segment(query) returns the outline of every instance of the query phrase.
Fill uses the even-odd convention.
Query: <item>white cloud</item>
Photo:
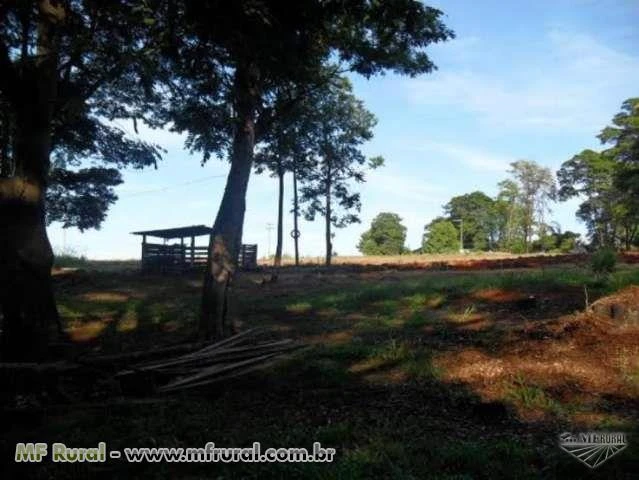
[[[503,71],[451,70],[428,77],[403,81],[409,96],[415,103],[454,107],[474,115],[483,123],[493,128],[566,130],[595,133],[611,118],[611,100],[617,106],[636,89],[635,81],[639,76],[639,56],[633,56],[606,46],[590,35],[570,32],[559,28],[554,28],[548,31],[536,55],[527,55],[513,59],[509,76],[505,76]],[[490,55],[487,51],[477,50],[477,55]]]
[[[360,189],[365,195],[380,199],[384,202],[391,200],[398,200],[415,202],[421,204],[439,202],[442,196],[446,194],[446,189],[441,186],[432,184],[413,176],[390,173],[382,170],[369,173],[367,183]]]
[[[441,154],[455,161],[463,164],[475,170],[502,173],[508,170],[510,162],[514,160],[512,157],[488,152],[472,147],[460,144],[454,144],[442,142],[428,141],[414,142],[412,148],[420,152]]]

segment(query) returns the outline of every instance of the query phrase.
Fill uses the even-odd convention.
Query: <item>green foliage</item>
[[[531,161],[521,160],[511,164],[510,178],[498,183],[499,193],[494,199],[482,192],[477,191],[454,197],[444,206],[445,220],[456,222],[454,226],[463,230],[463,247],[478,250],[488,250],[499,249],[517,253],[525,253],[531,250],[546,251],[558,249],[557,238],[550,230],[545,221],[545,215],[549,212],[548,203],[555,198],[556,190],[552,171]],[[447,246],[436,248],[448,251],[455,250],[450,240]],[[452,232],[449,228],[448,236],[452,237]],[[538,239],[532,244],[534,235]]]
[[[555,200],[557,193],[554,176],[550,169],[530,160],[519,160],[512,163],[509,172],[516,187],[517,196],[512,197],[513,207],[518,210],[519,224],[526,251],[529,251],[534,233],[537,233],[542,238],[545,234],[545,215],[550,212],[549,202]]]
[[[160,159],[161,148],[126,135],[122,129],[111,122],[117,119],[146,120],[145,115],[161,95],[153,88],[157,73],[154,52],[148,48],[152,27],[144,21],[148,10],[127,1],[110,2],[96,9],[92,2],[78,1],[74,2],[54,2],[60,5],[49,16],[39,11],[46,2],[31,2],[0,9],[0,61],[3,73],[0,80],[0,177],[10,177],[23,170],[27,163],[32,170],[44,172],[46,184],[50,187],[46,200],[48,223],[58,221],[81,230],[100,227],[109,207],[117,199],[112,188],[122,182],[118,170],[128,167],[141,168],[153,165]],[[51,156],[43,165],[20,157],[20,142],[37,123],[51,135],[42,137]],[[56,55],[41,61],[40,49],[55,51]],[[44,46],[42,32],[55,28],[55,35],[45,39],[50,45]],[[44,98],[36,93],[45,83],[48,97]]]
[[[523,238],[523,231],[521,227],[523,215],[523,209],[519,201],[520,195],[520,190],[518,184],[509,178],[498,183],[499,192],[495,201],[495,206],[498,224],[499,240],[499,245],[500,249],[518,253],[524,252],[526,248]]]
[[[54,267],[61,268],[85,268],[89,265],[89,261],[85,255],[78,253],[78,251],[69,247],[62,249],[56,249],[54,252]]]
[[[620,195],[614,184],[614,180],[621,165],[607,152],[596,152],[592,150],[585,150],[563,163],[557,174],[560,186],[559,195],[561,200],[565,200],[578,196],[584,199],[577,210],[577,217],[586,224],[591,243],[596,246],[614,246],[616,242],[618,233],[618,226],[626,220],[630,220],[627,209],[619,208],[628,203],[628,198]]]
[[[605,127],[598,137],[602,143],[614,145],[610,152],[619,161],[623,163],[635,163],[639,162],[639,97],[634,97],[624,101],[622,105],[621,110],[613,119],[613,125]]]
[[[506,244],[506,249],[510,252],[515,254],[519,254],[526,253],[527,249],[526,243],[523,238],[514,238],[510,242]]]
[[[551,252],[568,253],[574,250],[579,244],[580,234],[570,231],[561,232],[560,228],[557,226],[553,227],[549,226],[546,229],[549,233],[534,241],[532,245],[532,250],[536,252]]]
[[[312,221],[318,214],[328,219],[333,226],[341,228],[353,223],[359,223],[358,213],[361,208],[360,194],[351,192],[350,181],[361,183],[365,181],[365,171],[367,167],[375,168],[383,163],[376,159],[367,163],[367,159],[361,151],[361,145],[372,138],[373,134],[372,130],[377,122],[375,116],[364,107],[363,102],[352,95],[352,86],[346,78],[340,78],[335,80],[325,88],[320,89],[314,97],[313,106],[314,115],[307,120],[312,125],[307,127],[311,138],[310,143],[313,154],[313,167],[308,173],[300,189],[300,201],[306,205],[304,213],[307,220]]]
[[[232,138],[241,116],[246,114],[255,125],[257,142],[267,139],[273,126],[292,111],[318,88],[322,88],[341,72],[351,71],[369,77],[389,70],[401,74],[414,75],[431,72],[435,66],[423,49],[430,44],[445,41],[455,36],[441,21],[443,12],[417,2],[391,1],[382,3],[357,1],[344,6],[337,3],[312,0],[288,3],[272,2],[224,2],[207,0],[195,2],[175,1],[172,18],[164,38],[170,46],[166,51],[174,77],[166,85],[170,98],[161,116],[164,121],[173,121],[174,130],[187,133],[187,148],[202,153],[204,162],[213,157],[228,157],[233,148]]]
[[[623,102],[621,110],[612,120],[612,125],[604,128],[598,137],[603,143],[611,146],[600,152],[586,149],[563,164],[557,174],[560,185],[560,199],[565,200],[577,196],[584,197],[576,216],[586,224],[591,242],[595,247],[629,248],[637,241],[639,228],[639,147],[639,98],[631,98]]]
[[[594,273],[599,276],[606,276],[615,271],[617,260],[617,255],[614,249],[607,246],[596,251],[591,258],[591,268]]]
[[[453,223],[443,218],[439,218],[434,220],[426,226],[422,244],[422,249],[424,253],[448,253],[460,250],[459,236],[459,232]]]
[[[406,227],[401,224],[402,219],[395,213],[384,212],[377,215],[372,221],[371,228],[362,234],[360,241],[358,245],[358,250],[365,255],[397,255],[403,253],[406,234]]]
[[[77,227],[80,231],[90,228],[98,228],[105,218],[109,206],[118,199],[111,188],[122,183],[121,173],[116,169],[104,168],[89,168],[76,171],[56,169],[51,172],[49,188],[47,192],[47,219],[49,223],[56,221],[61,222],[64,228]]]
[[[481,191],[474,192],[454,197],[444,206],[444,210],[447,216],[450,220],[463,220],[463,242],[465,248],[471,248],[475,250],[487,250],[491,248],[496,244],[498,237],[498,221],[496,205],[494,200]]]

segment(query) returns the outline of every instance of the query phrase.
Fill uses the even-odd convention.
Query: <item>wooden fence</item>
[[[170,245],[147,243],[142,243],[142,249],[141,264],[143,270],[166,271],[178,271],[200,266],[206,265],[208,252],[208,246],[193,246],[176,244]],[[242,245],[239,255],[238,262],[239,269],[253,269],[257,268],[257,245],[252,244],[250,245]]]

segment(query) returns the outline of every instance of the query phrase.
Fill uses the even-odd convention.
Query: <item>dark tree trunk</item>
[[[11,138],[10,132],[11,130],[11,124],[8,105],[0,104],[0,108],[4,110],[2,113],[3,117],[0,126],[1,131],[0,140],[0,177],[8,177],[12,175],[11,160],[9,154],[9,149]]]
[[[53,252],[46,232],[45,211],[46,181],[49,169],[51,142],[50,134],[53,109],[56,100],[57,78],[57,55],[55,41],[55,24],[64,20],[64,6],[43,0],[38,3],[40,14],[37,32],[38,38],[37,59],[22,70],[19,85],[10,93],[15,123],[15,148],[12,152],[14,171],[9,178],[0,178],[0,303],[3,316],[2,335],[0,345],[3,361],[39,361],[47,357],[47,348],[54,324],[60,325],[52,287],[51,270],[53,262]]]
[[[299,266],[299,228],[298,224],[299,210],[298,189],[297,182],[297,170],[295,167],[293,170],[293,193],[294,207],[293,211],[294,217],[294,235],[295,263],[296,266]]]
[[[331,266],[332,256],[332,247],[331,224],[331,217],[332,213],[331,208],[331,190],[330,169],[329,165],[329,171],[327,177],[326,185],[325,202],[325,209],[326,213],[325,220],[326,221],[325,226],[326,254],[325,262],[327,266]]]
[[[33,104],[18,114],[15,159],[16,171],[13,177],[0,179],[0,271],[1,296],[0,301],[4,318],[1,346],[3,360],[37,361],[45,359],[52,325],[60,323],[53,294],[51,272],[53,261],[53,252],[46,232],[45,211],[46,177],[49,163],[50,141],[46,106],[35,100]]]
[[[277,241],[274,260],[274,266],[278,269],[281,267],[283,243],[283,213],[284,191],[284,178],[285,172],[281,165],[278,168],[278,209],[277,232]]]
[[[53,262],[53,253],[46,231],[44,209],[44,196],[45,186],[28,178],[16,176],[10,179],[0,179],[0,282],[0,302],[3,315],[1,353],[3,361],[40,361],[46,357],[52,326],[60,323],[52,289],[51,269]]]
[[[235,70],[234,87],[236,93],[235,104],[237,115],[237,123],[233,141],[231,157],[231,166],[223,196],[210,238],[207,265],[204,278],[201,313],[199,331],[201,338],[220,338],[231,332],[226,321],[226,313],[230,283],[235,270],[242,239],[242,232],[246,206],[246,194],[252,166],[255,138],[255,121],[258,99],[258,71],[249,65],[241,65]]]

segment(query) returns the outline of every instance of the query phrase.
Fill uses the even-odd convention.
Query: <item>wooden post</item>
[[[142,238],[142,244],[141,263],[142,269],[144,270],[146,266],[146,260],[145,262],[146,252],[146,235],[143,235]]]
[[[180,248],[181,246],[180,252],[180,256],[181,268],[184,268],[186,265],[185,251],[184,242],[184,237],[180,237]]]
[[[191,266],[195,265],[194,264],[194,258],[195,240],[195,236],[191,236],[191,251],[190,255],[191,259]]]

